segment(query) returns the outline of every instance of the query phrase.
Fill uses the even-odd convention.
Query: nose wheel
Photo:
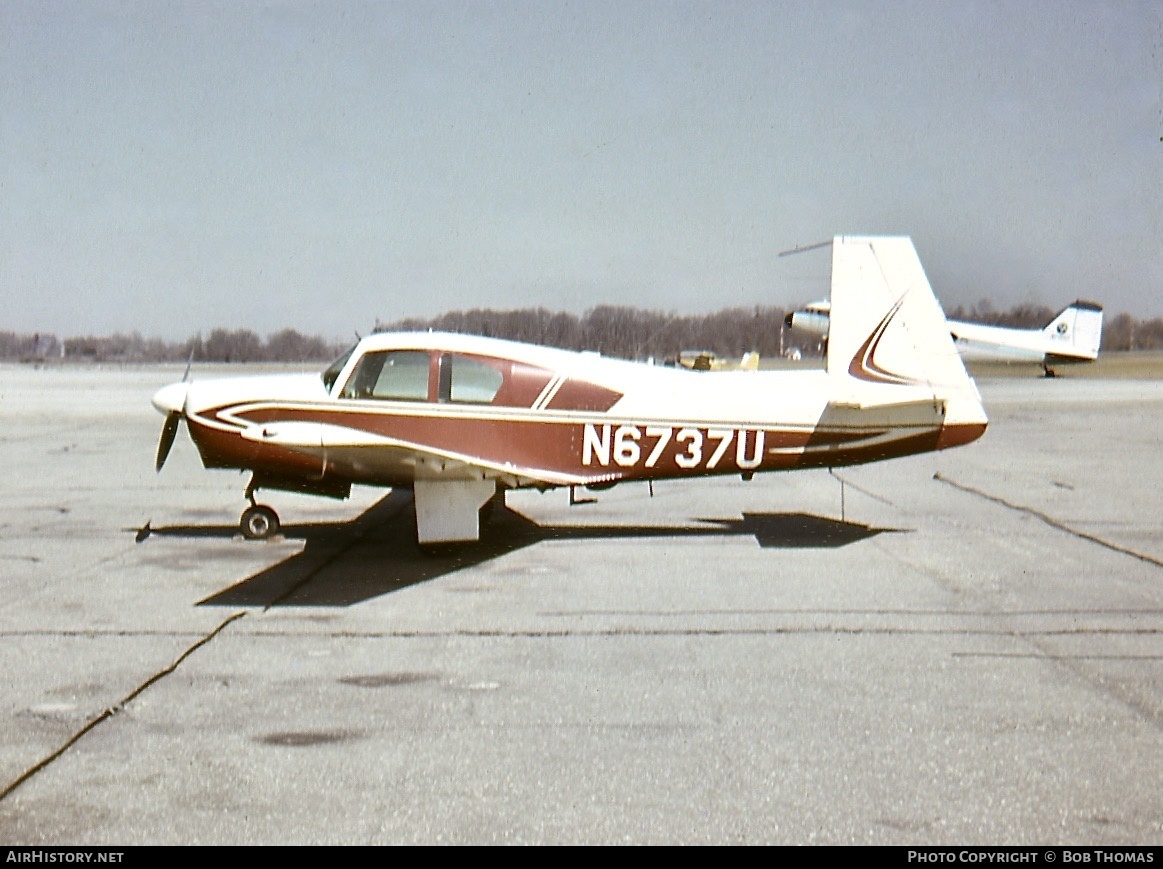
[[[268,539],[278,533],[280,526],[280,521],[276,512],[269,506],[258,504],[253,504],[243,512],[240,523],[241,532],[245,538],[253,540],[263,540]]]

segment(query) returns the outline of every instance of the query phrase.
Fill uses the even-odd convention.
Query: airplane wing
[[[400,480],[410,480],[416,509],[418,543],[425,545],[479,538],[479,510],[496,494],[498,483],[511,488],[560,486],[591,483],[597,481],[508,463],[499,463],[347,427],[317,422],[288,421],[275,423],[249,425],[241,432],[243,439],[284,448],[321,459],[324,472],[333,467],[366,482],[382,481],[386,485],[398,485]]]
[[[508,463],[491,462],[480,458],[334,424],[298,421],[282,421],[274,423],[248,425],[240,434],[244,439],[289,449],[322,459],[329,467],[341,466],[367,479],[382,478],[388,485],[397,480],[469,481],[492,480],[510,487],[583,485],[600,482],[600,478],[583,477]]]

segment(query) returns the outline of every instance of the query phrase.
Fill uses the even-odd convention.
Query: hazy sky
[[[121,330],[178,340],[217,327],[253,329],[263,336],[286,327],[338,340],[375,323],[472,307],[584,310],[599,304],[628,304],[685,314],[743,305],[788,306],[827,294],[828,251],[779,258],[779,251],[843,234],[910,234],[945,308],[989,298],[998,308],[1027,301],[1057,307],[1081,296],[1139,317],[1163,316],[1163,2],[968,2],[722,2],[325,2],[0,0],[0,330],[104,335]]]

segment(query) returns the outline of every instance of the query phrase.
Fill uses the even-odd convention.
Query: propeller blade
[[[191,348],[190,353],[185,370],[182,380],[183,383],[187,382],[190,372],[195,353],[195,345],[191,343]]]
[[[179,425],[182,419],[182,414],[178,412],[170,412],[166,416],[159,442],[156,463],[156,471],[160,472],[172,448]]]

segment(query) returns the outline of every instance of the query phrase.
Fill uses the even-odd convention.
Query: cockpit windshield
[[[328,392],[330,393],[343,369],[356,349],[357,344],[353,346],[340,356],[323,371],[321,375],[324,384]]]

